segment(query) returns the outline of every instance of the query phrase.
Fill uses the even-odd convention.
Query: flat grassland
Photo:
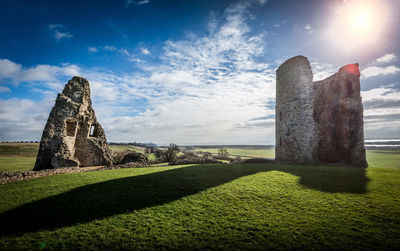
[[[34,166],[38,150],[39,144],[37,143],[0,143],[0,171],[7,172],[23,171],[32,170]]]
[[[113,249],[274,249],[331,249],[394,250],[400,248],[400,151],[368,151],[369,168],[329,166],[267,164],[209,165],[191,165],[112,170],[58,175],[0,185],[0,250],[31,249],[76,250]]]
[[[37,154],[39,147],[39,143],[0,143],[0,171],[5,172],[11,172],[32,170],[34,166]],[[139,152],[144,154],[144,148],[135,146],[127,145],[110,145],[111,150],[114,152],[120,152],[125,150]],[[154,158],[154,156],[150,154],[149,158]]]
[[[252,157],[263,158],[267,158],[274,159],[275,157],[275,150],[273,149],[259,149],[250,147],[246,148],[240,148],[228,147],[227,150],[230,155],[231,156]],[[217,154],[218,152],[218,148],[197,148],[193,151],[198,151],[209,152],[213,154]]]

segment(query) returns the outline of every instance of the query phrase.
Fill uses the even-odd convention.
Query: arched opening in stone
[[[75,137],[76,135],[77,121],[74,119],[68,119],[66,122],[66,132],[67,136],[71,137]]]
[[[93,124],[90,126],[89,137],[98,137],[98,128],[97,124]]]

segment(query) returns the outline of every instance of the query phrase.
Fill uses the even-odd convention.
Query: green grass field
[[[58,175],[0,185],[0,250],[33,249],[69,250],[120,249],[236,249],[335,249],[392,250],[400,248],[400,151],[368,151],[369,168],[267,164],[225,165],[192,165],[123,169]]]

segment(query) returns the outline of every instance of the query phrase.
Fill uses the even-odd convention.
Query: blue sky
[[[98,119],[105,129],[109,141],[127,141],[188,144],[274,144],[275,71],[280,63],[293,56],[302,54],[308,57],[313,67],[314,80],[322,79],[336,72],[342,65],[358,62],[362,71],[361,82],[365,121],[365,134],[367,138],[400,138],[400,39],[399,18],[400,2],[395,0],[362,0],[374,13],[353,31],[351,21],[346,21],[346,9],[361,0],[325,0],[283,1],[273,0],[227,1],[184,1],[138,0],[94,1],[14,1],[0,0],[0,137],[0,141],[13,140],[39,140],[50,110],[57,95],[72,76],[79,75],[88,79],[91,84],[93,105]]]

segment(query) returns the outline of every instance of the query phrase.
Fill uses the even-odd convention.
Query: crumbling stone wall
[[[55,168],[70,167],[99,166],[102,165],[112,165],[111,151],[108,146],[105,133],[103,129],[97,120],[91,103],[89,82],[85,79],[81,77],[73,77],[65,86],[62,94],[58,94],[55,104],[51,111],[46,125],[44,129],[35,165],[34,170],[39,170]]]
[[[342,67],[339,72],[321,81],[312,82],[312,71],[308,59],[303,56],[296,56],[283,63],[276,71],[276,160],[303,163],[345,163],[363,167],[367,166],[365,151],[363,129],[363,108],[360,93],[360,74],[358,64],[352,64]]]

